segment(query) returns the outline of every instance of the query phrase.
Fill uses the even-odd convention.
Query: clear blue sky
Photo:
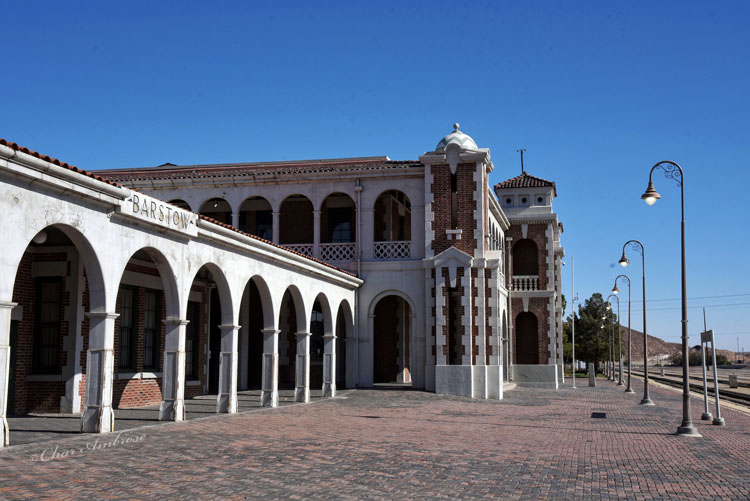
[[[565,226],[563,241],[568,259],[576,258],[576,288],[581,299],[611,288],[623,242],[634,237],[646,243],[649,333],[677,343],[680,333],[679,188],[657,173],[655,186],[664,198],[652,208],[640,201],[651,165],[666,158],[680,163],[686,171],[689,321],[691,344],[697,344],[703,323],[700,306],[707,306],[708,325],[716,330],[719,348],[750,347],[750,289],[747,254],[750,232],[745,226],[750,150],[750,3],[742,1],[702,2],[491,2],[423,2],[104,2],[8,2],[3,8],[0,136],[90,170],[176,163],[207,163],[386,155],[394,159],[413,159],[433,148],[457,120],[481,147],[490,147],[495,167],[493,183],[519,174],[518,147],[527,147],[526,166],[530,174],[556,181],[559,195],[554,206]],[[641,298],[639,258],[632,254],[633,300]],[[633,305],[633,327],[641,328],[640,305]],[[563,287],[569,297],[569,266]]]

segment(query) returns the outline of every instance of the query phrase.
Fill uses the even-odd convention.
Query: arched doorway
[[[353,324],[350,307],[347,301],[342,301],[339,307],[336,317],[336,326],[335,330],[336,340],[336,386],[340,389],[347,388],[353,385],[353,377],[350,377],[347,372],[347,360],[350,356],[348,352],[351,348],[349,346],[352,339],[352,334]]]
[[[295,301],[290,288],[285,291],[282,299],[279,311],[279,339],[278,343],[279,367],[279,372],[278,376],[280,389],[294,389],[296,381],[295,366],[297,351],[297,336],[299,320],[298,308],[296,306]]]
[[[0,387],[0,391],[8,391],[0,397],[5,402],[10,432],[8,437],[10,446],[34,440],[34,431],[30,432],[25,419],[12,418],[35,413],[58,413],[70,415],[77,429],[80,414],[85,408],[86,349],[89,337],[90,323],[85,314],[91,311],[103,311],[105,307],[103,279],[97,258],[85,237],[73,228],[63,225],[48,226],[37,233],[26,248],[18,263],[13,287],[12,302],[16,304],[10,315],[10,352],[8,382]],[[47,431],[64,434],[66,419],[55,419]]]
[[[325,198],[321,208],[320,241],[320,259],[330,262],[343,261],[350,261],[355,259],[355,203],[348,195],[341,193],[334,193]]]
[[[240,326],[241,326],[239,343],[240,361],[240,371],[238,385],[240,390],[260,390],[262,385],[263,359],[263,330],[265,326],[265,310],[258,283],[262,286],[266,295],[267,287],[260,277],[255,277],[247,283],[242,299],[240,309]]]
[[[280,206],[279,227],[279,243],[296,251],[309,256],[313,256],[314,232],[314,226],[313,205],[311,201],[303,195],[291,195],[284,200]]]
[[[174,199],[167,202],[170,204],[176,206],[187,211],[192,212],[192,208],[190,206],[185,200],[181,199]]]
[[[232,225],[232,209],[229,203],[225,200],[223,198],[215,197],[204,202],[199,209],[199,214],[213,219],[225,224]]]
[[[270,241],[273,239],[273,220],[271,204],[264,198],[260,196],[254,196],[244,200],[240,206],[239,215],[239,229],[245,232]]]
[[[116,301],[115,312],[119,315],[115,321],[114,348],[113,408],[133,408],[161,404],[163,383],[162,378],[166,328],[164,318],[178,316],[176,289],[173,273],[165,256],[154,248],[144,248],[134,253],[128,261],[120,279]]]
[[[374,309],[373,336],[374,343],[373,352],[373,383],[411,383],[410,344],[411,310],[408,302],[398,295],[389,295],[380,299]]]
[[[516,317],[515,328],[515,363],[520,365],[527,364],[539,364],[539,345],[538,322],[537,318],[532,312],[522,312]]]
[[[394,259],[408,259],[411,255],[411,207],[409,199],[403,192],[396,190],[389,190],[382,193],[376,200],[374,207],[374,258],[383,260]]]

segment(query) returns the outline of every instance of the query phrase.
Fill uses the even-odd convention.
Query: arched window
[[[538,266],[538,247],[531,239],[522,239],[513,246],[513,275],[538,275],[539,271]]]

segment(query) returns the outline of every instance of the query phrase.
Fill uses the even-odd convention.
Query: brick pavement
[[[260,409],[229,416],[214,416],[181,423],[127,430],[119,438],[133,441],[101,449],[101,444],[113,442],[117,434],[64,437],[51,442],[21,445],[0,451],[0,497],[31,497],[82,498],[163,497],[382,498],[409,497],[451,498],[482,497],[522,499],[665,498],[750,499],[750,415],[727,409],[724,415],[728,426],[721,428],[700,421],[701,401],[693,400],[693,416],[703,439],[672,436],[681,420],[681,394],[654,385],[651,392],[657,407],[640,407],[639,382],[634,396],[625,395],[612,383],[600,381],[598,387],[560,390],[518,389],[506,393],[505,401],[477,401],[413,391],[346,391],[342,397],[275,409]],[[47,460],[55,449],[60,454],[73,449],[74,454],[40,462],[39,454],[45,452]],[[591,418],[592,412],[606,412],[606,418]]]

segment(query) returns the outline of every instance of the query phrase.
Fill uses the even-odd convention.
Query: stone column
[[[333,334],[327,334],[323,336],[324,342],[323,367],[323,378],[322,397],[336,397],[336,341],[337,337]]]
[[[280,218],[280,212],[273,211],[272,214],[272,242],[276,244],[280,244],[280,236],[279,238],[280,232],[279,224]]]
[[[168,318],[163,321],[166,328],[163,367],[163,381],[162,392],[163,398],[159,412],[159,420],[166,421],[183,421],[185,417],[184,399],[185,377],[185,354],[186,326],[190,321],[176,318]]]
[[[233,223],[231,223],[234,228],[239,229],[239,223],[240,213],[233,213],[231,214],[232,222]]]
[[[313,210],[313,229],[314,233],[313,238],[313,257],[319,259],[320,257],[320,222],[321,210]]]
[[[310,343],[310,332],[296,332],[297,339],[295,367],[296,378],[295,389],[295,402],[309,402],[309,383],[310,361],[309,357]]]
[[[266,407],[274,407],[278,406],[278,343],[280,330],[272,329],[265,329],[261,331],[263,335],[262,381],[261,402],[261,406]]]
[[[357,237],[360,243],[361,254],[364,261],[370,261],[374,259],[374,236],[374,208],[360,208],[361,214],[359,215],[361,223],[361,227]]]
[[[4,447],[9,445],[9,432],[7,418],[7,409],[9,385],[10,355],[10,333],[11,313],[16,304],[11,302],[0,301],[0,422],[0,447]]]
[[[86,383],[85,410],[81,418],[81,432],[100,433],[111,432],[114,428],[114,414],[112,408],[112,400],[114,365],[113,351],[115,328],[115,320],[120,314],[109,312],[91,312],[87,313],[89,320],[89,341],[87,354]]]
[[[229,324],[224,325],[219,325],[221,336],[221,348],[219,366],[219,389],[217,397],[217,413],[237,413],[237,405],[238,333],[240,326]]]

